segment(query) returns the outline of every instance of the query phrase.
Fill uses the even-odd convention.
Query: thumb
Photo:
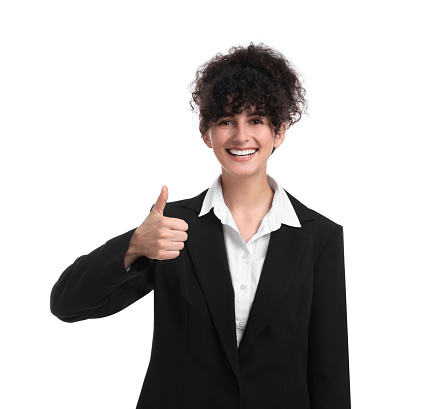
[[[163,215],[164,210],[166,203],[168,199],[168,190],[167,186],[164,185],[161,190],[160,194],[152,210],[153,211],[155,211],[162,215]]]

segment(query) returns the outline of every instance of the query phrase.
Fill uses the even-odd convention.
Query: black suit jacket
[[[194,198],[167,203],[163,215],[184,219],[188,224],[188,238],[178,258],[161,261],[140,257],[135,261],[130,272],[125,272],[124,257],[135,229],[112,239],[90,253],[80,257],[62,273],[51,293],[51,312],[63,321],[70,322],[111,315],[125,308],[154,289],[154,332],[150,362],[137,407],[143,409],[276,409],[350,409],[350,397],[343,235],[343,227],[305,206],[287,192],[302,226],[298,228],[284,225],[272,233],[258,286],[242,341],[237,349],[235,323],[234,298],[221,223],[211,210],[206,216],[198,217],[207,189]]]

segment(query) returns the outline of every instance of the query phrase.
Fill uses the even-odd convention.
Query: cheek
[[[216,133],[212,135],[211,141],[211,145],[215,150],[219,150],[223,148],[226,138],[222,137],[224,136],[218,133]]]

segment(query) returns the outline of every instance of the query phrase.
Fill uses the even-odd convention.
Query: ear
[[[273,147],[276,148],[277,148],[284,142],[286,129],[286,123],[283,123],[281,127],[275,135],[274,143]]]
[[[207,146],[207,147],[212,148],[212,145],[210,137],[208,132],[206,132],[202,137],[202,138],[204,142]]]

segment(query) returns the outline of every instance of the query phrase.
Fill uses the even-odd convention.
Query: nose
[[[240,121],[238,121],[234,131],[233,138],[234,141],[241,143],[247,142],[249,139],[248,131],[245,125],[245,124]]]

